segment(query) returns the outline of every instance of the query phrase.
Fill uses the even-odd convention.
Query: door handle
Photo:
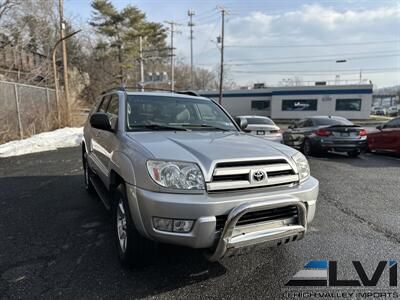
[[[96,133],[96,137],[100,136],[101,132],[102,131],[97,131]]]

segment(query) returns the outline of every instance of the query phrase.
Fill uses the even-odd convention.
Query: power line
[[[394,49],[392,50],[377,51],[357,52],[338,53],[322,55],[317,55],[297,56],[281,56],[269,57],[269,59],[292,59],[311,58],[318,58],[333,57],[333,58],[342,56],[346,55],[365,54],[376,54],[391,53],[395,52],[396,54],[398,50]],[[229,62],[248,62],[246,61],[252,62],[256,62],[261,61],[263,60],[257,59],[241,59],[237,60],[233,59],[230,59]]]
[[[352,73],[357,72],[357,73],[361,70],[360,69],[356,69],[324,70],[308,70],[310,69],[304,70],[258,70],[254,71],[250,70],[239,70],[231,69],[230,71],[234,73],[253,74],[266,74],[264,75],[271,74],[297,74],[316,75],[320,75],[336,73]],[[362,72],[368,73],[379,72],[400,72],[400,68],[362,68]]]
[[[275,45],[226,45],[226,47],[233,48],[284,48],[289,47],[287,48],[306,47],[304,48],[313,47],[321,47],[342,46],[362,45],[377,44],[383,44],[396,43],[400,43],[400,40],[390,40],[386,41],[374,41],[362,42],[344,43],[322,44],[297,44]]]
[[[338,59],[334,59],[330,58],[332,59],[320,59],[310,60],[288,61],[263,61],[248,63],[234,63],[228,64],[232,66],[260,65],[264,65],[291,64],[300,64],[304,63],[323,62],[333,62],[337,60]],[[393,57],[397,57],[400,56],[400,54],[396,53],[397,54],[383,55],[376,55],[364,56],[346,57],[346,60],[359,60],[375,58]]]
[[[198,53],[194,56],[197,57],[203,54],[215,49],[214,47],[206,50],[207,42],[209,42],[211,38],[215,32],[217,28],[218,24],[216,21],[214,28],[211,30],[209,35],[205,41],[205,43],[203,45],[201,52]]]

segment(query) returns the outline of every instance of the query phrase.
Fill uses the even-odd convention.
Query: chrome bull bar
[[[211,261],[217,261],[224,256],[228,249],[235,248],[268,242],[273,242],[275,245],[289,238],[295,237],[298,239],[302,239],[307,229],[307,209],[304,203],[299,200],[293,199],[280,199],[278,200],[270,200],[243,204],[233,209],[228,216],[222,233],[215,250],[208,258]],[[249,212],[278,208],[288,206],[296,206],[298,210],[298,224],[285,224],[277,225],[276,221],[273,227],[274,222],[269,222],[254,224],[254,226],[244,226],[236,227],[236,224],[243,215]]]

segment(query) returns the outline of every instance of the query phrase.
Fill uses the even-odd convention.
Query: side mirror
[[[90,123],[92,127],[98,129],[108,131],[112,131],[112,128],[108,117],[107,114],[106,114],[102,112],[98,112],[93,114],[92,114],[90,118]]]
[[[376,129],[381,130],[385,127],[383,126],[385,125],[381,124],[377,126],[376,125]]]
[[[246,119],[244,118],[240,118],[239,123],[239,127],[243,130],[245,130],[247,127],[248,123]]]

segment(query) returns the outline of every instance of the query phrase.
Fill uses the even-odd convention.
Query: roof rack
[[[200,96],[197,92],[189,90],[187,91],[177,91],[173,90],[156,88],[152,88],[144,87],[143,90],[163,91],[179,94],[181,94],[193,96]],[[106,94],[110,92],[117,91],[127,92],[127,90],[140,90],[143,88],[141,87],[134,87],[120,86],[116,86],[118,87],[113,87],[103,91],[101,94]]]

